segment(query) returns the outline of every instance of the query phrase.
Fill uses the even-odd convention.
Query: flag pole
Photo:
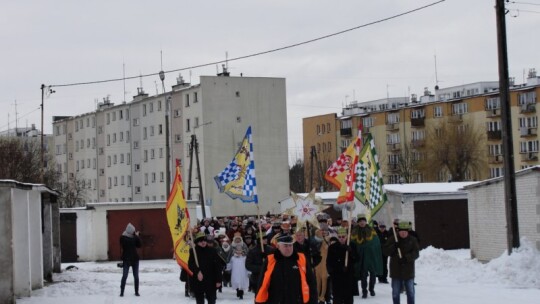
[[[261,252],[264,253],[264,248],[263,244],[262,231],[261,227],[262,225],[262,220],[260,218],[260,211],[258,203],[257,204],[257,218],[259,222],[258,226],[259,230],[259,240],[261,248]]]
[[[347,242],[347,247],[349,247],[350,243],[351,234],[352,222],[352,210],[348,210],[347,210],[349,215],[348,219],[348,223]],[[348,258],[349,250],[346,251],[345,260],[345,267],[349,266],[348,265]],[[355,204],[354,203],[354,197],[353,200],[351,203]],[[352,209],[352,207],[350,208]]]
[[[392,207],[388,204],[386,204],[387,209],[388,217],[391,221],[392,225],[392,229],[394,238],[396,244],[398,243],[398,239],[396,229],[396,227],[394,227],[394,220],[395,220],[392,215]],[[398,252],[398,257],[401,258],[402,258],[402,254],[400,249],[399,247],[397,248]]]
[[[193,230],[189,229],[189,234],[191,242],[193,245],[193,251],[195,262],[198,269],[199,267],[198,259],[197,255],[196,250],[196,245],[193,239],[193,236],[192,231]]]

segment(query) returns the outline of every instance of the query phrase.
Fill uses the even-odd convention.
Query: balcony
[[[341,128],[340,131],[340,135],[343,136],[352,136],[352,128]]]
[[[399,167],[400,166],[396,163],[388,163],[388,171],[398,171]]]
[[[521,137],[525,137],[536,136],[537,134],[537,129],[536,127],[528,128],[524,127],[520,129],[520,135]]]
[[[453,115],[448,118],[448,122],[451,123],[462,123],[463,121],[463,114],[455,114]]]
[[[417,118],[411,118],[411,126],[414,127],[424,127],[425,125],[425,117],[419,117]]]
[[[415,148],[419,148],[424,147],[425,143],[425,140],[412,140],[411,143],[412,147]]]
[[[521,154],[521,161],[525,162],[532,161],[538,161],[538,152],[526,152]]]
[[[400,143],[388,143],[387,146],[387,150],[390,151],[399,151],[401,148]]]
[[[501,115],[501,109],[499,108],[495,109],[487,109],[486,112],[486,116],[487,118],[491,118],[500,117]]]
[[[370,127],[366,127],[364,126],[362,130],[362,135],[366,135],[372,132],[369,130],[372,128]]]
[[[488,162],[491,164],[495,164],[502,163],[503,161],[503,156],[501,155],[492,155],[490,156],[489,157]]]
[[[527,103],[529,104],[524,104],[520,105],[520,113],[535,113],[536,111],[536,104],[532,103]]]
[[[502,131],[500,130],[497,130],[493,131],[488,131],[487,134],[488,140],[498,140],[502,139]]]
[[[386,128],[387,131],[399,131],[399,123],[387,123]]]

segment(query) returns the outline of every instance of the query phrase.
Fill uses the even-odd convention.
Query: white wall
[[[26,191],[27,195],[28,212],[29,234],[28,240],[30,259],[29,263],[30,267],[30,271],[31,289],[43,288],[43,254],[42,231],[41,204],[41,193],[37,191]]]
[[[13,259],[14,267],[13,266],[14,274],[14,294],[17,296],[31,296],[31,287],[29,265],[30,267],[29,240],[29,231],[28,214],[27,191],[18,189],[12,189],[12,211],[13,234],[12,243],[14,255]]]
[[[43,288],[43,255],[41,211],[41,192],[24,190],[12,188],[12,208],[13,236],[12,243],[14,255],[14,292],[16,296],[30,296],[32,289]]]
[[[472,256],[482,261],[488,261],[501,255],[507,248],[507,240],[506,219],[504,199],[504,185],[501,179],[492,183],[476,187],[468,188],[469,194],[469,218],[471,253]],[[540,249],[540,173],[537,171],[532,171],[527,174],[516,175],[516,187],[518,207],[518,218],[520,237],[525,237]]]

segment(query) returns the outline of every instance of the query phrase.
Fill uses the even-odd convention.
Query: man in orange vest
[[[255,298],[255,304],[317,304],[317,293],[315,277],[311,268],[304,254],[295,251],[293,245],[293,237],[290,235],[282,235],[277,240],[277,250],[268,256],[263,265],[259,279],[258,291]]]

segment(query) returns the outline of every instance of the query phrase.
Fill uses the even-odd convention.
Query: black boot
[[[239,299],[240,295],[240,291],[237,287],[236,291],[236,295]]]
[[[140,296],[139,291],[139,280],[137,279],[134,280],[135,294],[136,296]]]
[[[244,292],[243,290],[239,290],[238,292],[239,296],[239,300],[240,298],[242,301]]]
[[[121,287],[121,290],[120,297],[123,297],[124,295],[124,287]]]

